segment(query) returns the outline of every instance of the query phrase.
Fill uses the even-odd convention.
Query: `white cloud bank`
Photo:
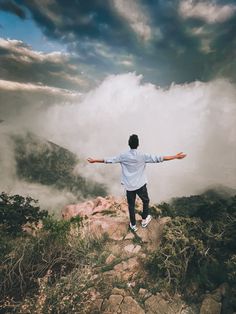
[[[149,24],[150,17],[148,15],[144,7],[142,7],[140,2],[136,0],[128,0],[130,1],[122,0],[112,0],[112,3],[115,9],[128,23],[133,30],[135,32],[143,39],[148,41],[151,37],[151,28]]]
[[[41,62],[45,62],[45,61],[59,64],[63,62],[67,62],[69,58],[69,54],[56,51],[49,53],[45,53],[38,51],[34,51],[30,46],[26,45],[23,41],[12,39],[8,39],[0,38],[0,48],[5,49],[12,52],[12,58],[14,55],[16,59],[19,60],[23,61],[27,63],[36,62],[40,63]]]
[[[158,202],[172,197],[197,193],[210,185],[221,184],[236,188],[236,166],[235,162],[236,150],[235,138],[236,134],[236,109],[235,105],[236,93],[234,85],[226,80],[218,80],[207,83],[196,82],[184,85],[173,85],[167,90],[157,88],[151,84],[142,84],[140,76],[131,73],[123,75],[110,76],[97,88],[84,95],[79,103],[62,106],[53,105],[28,121],[28,127],[38,134],[74,151],[85,162],[77,168],[85,175],[97,179],[108,184],[112,193],[120,195],[123,191],[120,185],[120,165],[86,164],[86,158],[90,156],[100,158],[115,155],[128,149],[127,142],[130,134],[135,133],[140,136],[140,150],[151,153],[163,155],[170,155],[182,151],[188,153],[187,159],[148,165],[149,189],[152,201]]]
[[[199,18],[210,24],[217,23],[223,23],[234,15],[236,11],[236,5],[230,4],[220,5],[216,3],[214,2],[216,1],[205,1],[185,0],[180,1],[179,10],[180,15],[184,18]]]

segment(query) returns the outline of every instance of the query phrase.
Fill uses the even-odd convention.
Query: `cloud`
[[[55,51],[50,53],[45,53],[38,51],[34,51],[32,48],[21,41],[8,39],[0,38],[0,64],[1,68],[0,73],[3,79],[22,82],[39,83],[60,88],[65,88],[73,90],[83,90],[88,88],[92,84],[92,80],[85,75],[81,75],[81,70],[72,54]]]
[[[7,0],[2,0],[0,3],[0,10],[1,10],[15,14],[15,15],[24,20],[26,17],[25,11],[18,5],[13,1]]]
[[[29,83],[22,83],[10,81],[2,80],[0,80],[0,90],[5,91],[12,91],[39,92],[43,92],[48,94],[65,96],[68,97],[78,96],[80,94],[78,93],[74,93],[68,90],[56,88],[54,87],[45,86],[41,85],[37,85]]]
[[[22,125],[22,127],[24,123],[26,125],[32,121],[32,115],[36,115],[47,108],[56,103],[62,105],[70,104],[76,101],[81,97],[81,93],[71,92],[73,91],[43,85],[28,83],[22,83],[4,80],[0,80],[0,118],[10,122],[14,121],[14,123]]]
[[[14,145],[11,136],[21,134],[22,130],[17,128],[15,125],[10,125],[4,122],[0,126],[0,132],[1,136],[0,147],[1,152],[0,157],[0,165],[1,169],[0,182],[0,190],[10,194],[18,194],[24,196],[29,196],[35,199],[39,200],[40,208],[52,211],[52,209],[56,212],[63,208],[64,205],[75,202],[76,200],[75,196],[71,193],[67,191],[60,191],[55,188],[39,184],[26,182],[22,180],[19,180],[17,176],[16,165],[14,150]]]
[[[137,133],[140,138],[140,150],[160,155],[170,155],[184,150],[189,156],[183,161],[174,161],[157,165],[148,165],[149,188],[152,201],[158,201],[167,199],[172,196],[189,195],[197,193],[210,185],[223,184],[236,188],[235,172],[236,170],[234,157],[236,153],[235,136],[236,132],[236,112],[235,103],[236,95],[234,85],[226,80],[217,80],[206,83],[197,82],[183,85],[172,85],[169,89],[158,88],[154,85],[141,83],[141,76],[131,73],[123,75],[115,75],[107,77],[98,87],[85,94],[77,101],[67,106],[61,106],[56,104],[37,114],[28,126],[37,134],[69,149],[78,154],[81,161],[78,172],[108,185],[112,194],[120,195],[124,192],[120,186],[120,165],[91,165],[86,163],[86,157],[103,158],[118,154],[128,149],[127,142],[130,134]]]
[[[235,27],[236,23],[235,10],[235,4],[231,1],[193,1],[188,0],[166,1],[120,1],[116,0],[102,1],[98,0],[72,1],[66,6],[63,0],[49,0],[39,1],[17,0],[16,2],[30,12],[31,16],[41,29],[46,37],[66,46],[69,53],[68,59],[64,64],[63,70],[57,68],[59,64],[50,65],[53,69],[46,74],[45,84],[51,85],[54,80],[57,87],[75,89],[78,84],[85,90],[101,81],[109,74],[119,74],[131,70],[144,75],[144,80],[163,86],[167,86],[174,82],[178,83],[191,82],[197,80],[207,81],[219,73],[225,73],[230,79],[235,80],[234,71],[223,71],[218,67],[228,68],[232,61],[232,51],[235,51]],[[76,74],[66,65],[70,64],[77,65],[77,69],[87,75],[77,78]],[[40,68],[36,68],[33,72],[39,82]],[[204,28],[204,32],[196,31]],[[130,56],[127,60],[124,55]],[[26,59],[33,57],[27,55]],[[36,78],[32,77],[35,83]],[[82,86],[84,81],[86,86]]]
[[[234,15],[236,11],[236,5],[230,4],[220,5],[218,4],[214,1],[208,1],[202,2],[204,1],[188,0],[181,0],[180,3],[179,7],[179,11],[182,17],[186,19],[189,18],[197,18],[201,19],[205,22],[210,24],[215,23],[222,23],[226,21]]]
[[[145,40],[149,40],[151,37],[151,27],[149,26],[149,22],[150,16],[149,18],[148,14],[138,1],[132,0],[128,1],[128,2],[124,0],[112,0],[115,10],[128,22],[130,26],[141,38]]]

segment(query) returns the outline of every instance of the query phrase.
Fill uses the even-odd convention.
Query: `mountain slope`
[[[80,197],[85,198],[89,196],[106,195],[106,188],[101,184],[86,179],[80,175],[75,175],[73,171],[75,167],[79,162],[77,156],[68,150],[49,141],[40,138],[28,132],[26,135],[16,135],[12,136],[14,144],[17,174],[19,178],[29,182],[39,183],[45,185],[52,186],[60,190],[67,190]]]

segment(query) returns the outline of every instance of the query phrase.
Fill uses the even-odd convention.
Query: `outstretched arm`
[[[90,163],[104,163],[105,162],[104,159],[97,159],[89,158],[86,160]]]
[[[178,153],[176,155],[170,156],[165,156],[163,157],[163,161],[167,161],[177,159],[182,159],[186,157],[187,155],[182,152]]]
[[[98,159],[88,158],[87,161],[91,163],[104,163],[109,164],[120,163],[121,161],[121,155],[116,156],[102,159]]]

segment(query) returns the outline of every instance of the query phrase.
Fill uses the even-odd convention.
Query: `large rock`
[[[84,218],[83,223],[84,234],[88,235],[89,234],[100,237],[106,233],[110,239],[118,241],[124,240],[130,240],[134,239],[135,235],[129,231],[129,219],[127,201],[123,198],[115,198],[111,196],[106,197],[101,197],[78,204],[67,205],[61,212],[63,219],[67,220],[73,217],[79,216]],[[140,226],[141,220],[141,216],[136,213],[136,218],[138,227],[138,231],[135,237],[139,237],[141,242],[147,243],[144,248],[155,249],[159,244],[163,227],[166,222],[166,218],[158,219],[159,220],[153,219],[150,223],[147,228],[143,228]],[[140,212],[142,209],[141,200],[136,203],[136,207]],[[140,247],[136,247],[136,251],[131,253],[138,253]]]
[[[68,205],[63,208],[61,214],[63,219],[67,220],[75,216],[88,217],[92,215],[96,215],[100,214],[101,216],[106,215],[110,215],[123,216],[127,214],[127,207],[126,203],[124,199],[116,199],[112,196],[108,196],[106,197],[97,197],[96,199],[83,202],[83,203]]]
[[[221,306],[222,306],[220,302],[218,302],[210,296],[207,296],[203,301],[200,310],[200,314],[220,314],[221,312]]]
[[[126,295],[126,291],[123,289],[119,289],[121,288],[114,287],[112,290],[112,294],[115,295],[127,296]]]
[[[142,242],[146,243],[146,248],[150,250],[154,250],[155,249],[159,246],[161,238],[162,231],[165,224],[170,219],[167,217],[163,217],[165,218],[157,219],[159,220],[153,218],[152,220],[146,228],[144,228],[140,227],[137,232],[137,235],[140,239],[141,237]]]
[[[97,197],[96,199],[77,204],[68,205],[62,210],[61,214],[63,219],[68,220],[73,217],[79,216],[84,218],[83,222],[85,231],[88,234],[92,234],[98,237],[102,236],[105,232],[112,240],[121,240],[127,235],[128,229],[128,213],[126,201],[123,199],[116,199],[110,195],[106,197]]]
[[[120,309],[122,314],[145,314],[144,310],[141,307],[131,296],[126,296],[121,304]]]
[[[123,261],[115,266],[114,269],[115,270],[119,272],[121,271],[125,271],[130,270],[135,271],[137,270],[139,266],[139,261],[138,263],[137,257],[133,257],[127,260],[128,261]]]
[[[126,253],[134,254],[138,253],[141,249],[141,246],[140,245],[128,244],[130,245],[126,245],[124,248],[124,251],[128,252]]]
[[[183,306],[183,303],[179,300],[175,300],[174,302],[170,302],[166,300],[159,294],[152,296],[145,301],[145,313],[148,314],[173,314],[180,313]]]
[[[123,296],[119,295],[111,295],[110,297],[103,302],[102,307],[102,313],[117,313],[117,312],[119,309],[121,303],[123,299]]]

